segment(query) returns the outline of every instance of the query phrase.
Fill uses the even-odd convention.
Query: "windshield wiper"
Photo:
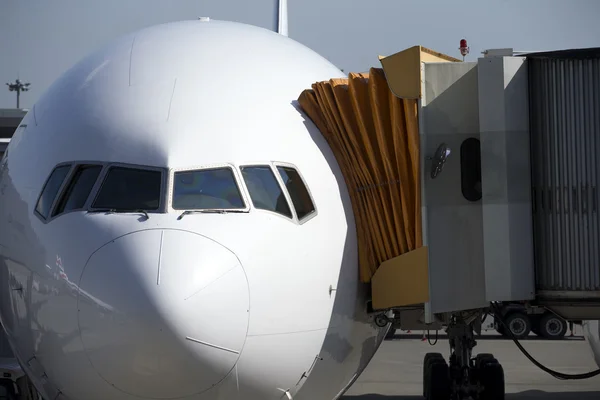
[[[190,214],[205,213],[215,213],[219,214],[234,213],[241,213],[245,212],[245,210],[233,209],[199,209],[197,210],[187,210],[183,211],[181,215],[178,218],[178,220],[182,219],[184,215]]]
[[[106,212],[107,214],[118,213],[141,213],[148,219],[149,219],[149,215],[146,210],[142,209],[125,210],[123,209],[106,208],[104,209],[96,209],[88,211],[88,212],[92,213],[93,212]]]

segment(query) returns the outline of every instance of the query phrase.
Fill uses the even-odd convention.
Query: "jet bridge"
[[[24,109],[0,109],[0,158],[5,151],[15,131],[26,114],[28,110]]]
[[[472,356],[475,332],[480,332],[482,317],[500,302],[528,302],[542,307],[568,320],[600,319],[600,221],[598,215],[598,181],[600,141],[596,134],[600,125],[600,48],[516,55],[509,49],[490,51],[476,61],[464,62],[420,46],[416,46],[387,57],[380,57],[381,68],[372,68],[368,74],[349,74],[348,78],[315,83],[298,97],[299,104],[329,142],[341,168],[349,188],[357,224],[361,281],[372,285],[372,307],[376,321],[382,326],[390,322],[390,310],[401,316],[422,309],[422,323],[446,325],[452,351],[448,366],[439,353],[429,353],[425,360],[424,394],[429,398],[439,398],[438,390],[487,399],[504,393],[502,368],[492,355]],[[443,380],[450,369],[454,384]]]

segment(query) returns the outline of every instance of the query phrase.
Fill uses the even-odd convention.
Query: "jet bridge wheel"
[[[504,321],[507,327],[508,326],[514,337],[518,339],[522,339],[528,336],[531,330],[531,322],[529,317],[525,313],[519,312],[514,312],[507,315]],[[506,336],[509,336],[508,332]]]
[[[538,330],[540,332],[537,334],[547,339],[562,339],[567,331],[567,322],[563,319],[552,313],[547,312],[540,318]]]

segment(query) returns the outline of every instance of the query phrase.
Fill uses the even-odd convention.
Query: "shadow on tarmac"
[[[552,393],[536,390],[531,390],[518,393],[507,393],[505,397],[506,400],[536,400],[540,399],[549,400],[596,400],[600,399],[600,392],[566,392]],[[389,395],[367,394],[366,395],[352,396],[346,396],[342,397],[342,400],[423,400],[423,396],[411,396]]]
[[[475,335],[475,340],[505,340],[512,341],[512,338],[502,337],[504,336],[493,334],[485,334],[483,335]],[[422,333],[417,334],[411,333],[409,334],[405,333],[394,335],[392,339],[386,339],[386,341],[392,340],[413,339],[422,339],[423,335]],[[519,339],[519,341],[546,341],[550,339],[542,338],[533,334],[523,339]],[[578,335],[574,336],[565,336],[561,339],[557,340],[565,340],[584,341],[585,339],[583,336]],[[429,336],[429,341],[435,341],[436,337],[435,331],[430,331]],[[438,337],[439,340],[447,340],[447,336],[445,333],[439,332]]]

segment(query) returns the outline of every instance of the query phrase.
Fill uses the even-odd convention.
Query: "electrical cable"
[[[532,363],[545,372],[556,378],[560,380],[575,380],[588,379],[600,375],[600,369],[586,373],[578,374],[566,374],[555,371],[543,365],[533,358],[523,347],[516,338],[512,332],[505,323],[500,312],[498,305],[494,303],[491,303],[493,311],[493,313],[497,320],[504,326],[505,330],[521,351]]]
[[[433,346],[437,344],[438,339],[439,331],[437,328],[435,332],[436,333],[435,338],[435,340],[432,344],[430,337],[429,329],[427,329],[427,338],[429,345]]]

